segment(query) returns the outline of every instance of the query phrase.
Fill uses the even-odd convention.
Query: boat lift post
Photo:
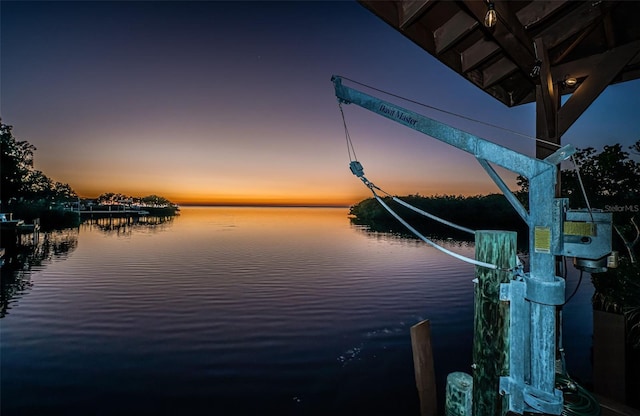
[[[530,270],[524,277],[500,286],[500,300],[510,302],[509,353],[509,376],[500,377],[500,393],[508,396],[508,410],[521,414],[525,411],[560,415],[563,407],[563,393],[555,387],[556,317],[556,307],[564,302],[564,280],[556,276],[555,255],[570,254],[568,249],[564,247],[563,224],[568,206],[567,199],[555,199],[558,164],[572,156],[576,150],[570,145],[564,146],[543,160],[533,158],[375,97],[343,85],[341,76],[332,76],[336,96],[341,103],[357,105],[389,119],[474,155],[529,227]],[[489,163],[497,165],[527,178],[529,182],[529,212],[517,199]],[[603,256],[601,252],[591,254],[588,247],[579,249],[581,257],[597,259]],[[606,231],[597,245],[604,245],[604,254],[609,253],[611,240],[609,227],[608,252]]]

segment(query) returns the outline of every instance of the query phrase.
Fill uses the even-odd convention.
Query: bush
[[[422,210],[461,226],[475,230],[482,230],[493,229],[517,231],[520,237],[526,240],[528,233],[526,225],[504,196],[500,194],[490,194],[492,195],[467,197],[450,195],[425,197],[417,195],[398,197],[403,201]],[[368,198],[351,207],[350,214],[354,223],[367,226],[374,231],[389,231],[404,234],[408,233],[405,227],[394,218],[373,198]],[[435,236],[444,236],[467,240],[472,239],[471,235],[442,224],[426,217],[395,202],[388,197],[383,200],[406,221],[424,234]]]

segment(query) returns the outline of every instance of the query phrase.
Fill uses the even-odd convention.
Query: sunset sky
[[[36,145],[35,167],[54,180],[67,183],[83,197],[94,197],[106,191],[138,196],[157,194],[181,204],[327,204],[350,205],[371,194],[350,172],[344,129],[330,77],[335,73],[423,103],[532,136],[536,133],[534,104],[509,109],[437,61],[357,3],[350,1],[218,2],[119,1],[41,2],[1,1],[0,115],[3,122],[14,126],[14,137]],[[352,105],[344,107],[350,134],[368,178],[393,194],[479,194],[499,191],[475,160],[467,154]],[[627,146],[640,139],[640,80],[610,86],[563,137],[563,142],[582,147],[621,143]],[[420,112],[529,155],[535,155],[534,141],[509,133],[420,109]]]

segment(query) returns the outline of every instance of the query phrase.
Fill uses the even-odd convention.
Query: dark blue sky
[[[1,1],[1,112],[3,122],[13,125],[15,135],[36,145],[36,167],[55,180],[68,183],[84,197],[110,191],[136,195],[158,193],[180,202],[242,202],[353,203],[368,193],[349,172],[343,128],[330,79],[332,74],[339,74],[390,92],[533,136],[535,107],[528,105],[509,109],[438,62],[357,3],[349,1],[281,2],[125,2],[57,2]],[[369,178],[393,193],[477,194],[497,190],[470,156],[350,105],[345,110],[352,137]],[[636,114],[640,104],[640,81],[611,86],[566,134],[562,141],[581,147],[618,143],[629,145],[640,138],[640,123]],[[534,141],[447,117],[444,121],[533,156]],[[421,110],[425,115],[441,116]]]

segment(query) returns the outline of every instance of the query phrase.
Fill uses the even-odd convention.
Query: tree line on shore
[[[601,152],[591,147],[578,150],[574,157],[578,169],[570,168],[561,168],[560,175],[562,192],[561,197],[568,198],[571,209],[587,208],[587,200],[591,208],[613,212],[614,222],[620,233],[631,232],[633,227],[632,218],[640,216],[640,163],[633,159],[633,155],[640,155],[640,139],[626,151],[620,143],[604,147]],[[468,196],[445,195],[425,196],[417,194],[400,197],[404,201],[421,209],[463,226],[474,229],[509,229],[517,231],[526,229],[526,225],[503,195],[499,194]],[[357,203],[349,209],[355,223],[371,226],[375,230],[403,231],[402,226],[373,198],[368,198]],[[397,208],[399,213],[410,222],[415,219],[420,229],[432,230],[437,234],[441,229],[439,224],[393,202],[388,196],[385,201]],[[518,189],[513,192],[523,205],[528,208],[528,181],[520,175],[517,180]]]
[[[508,229],[516,231],[526,231],[526,225],[503,195],[499,194],[468,196],[445,195],[425,196],[416,194],[398,197],[403,201],[415,207],[466,228],[475,229]],[[368,198],[350,207],[350,213],[354,223],[368,226],[371,230],[384,232],[405,233],[403,226],[394,218],[373,198]],[[443,236],[466,240],[472,240],[473,236],[426,218],[420,214],[393,201],[390,197],[385,197],[385,202],[389,205],[403,218],[422,233],[434,237]]]
[[[80,198],[69,184],[55,181],[34,167],[34,154],[37,149],[34,145],[25,140],[17,140],[13,135],[12,126],[5,124],[0,119],[0,149],[1,153],[0,166],[0,212],[12,212],[14,217],[29,221],[39,217],[43,228],[55,228],[75,226],[81,221],[77,212],[82,204],[109,205],[129,203],[147,207],[166,208],[175,214],[177,206],[165,198],[157,195],[151,195],[143,197],[134,197],[116,193],[104,193],[94,199]]]

